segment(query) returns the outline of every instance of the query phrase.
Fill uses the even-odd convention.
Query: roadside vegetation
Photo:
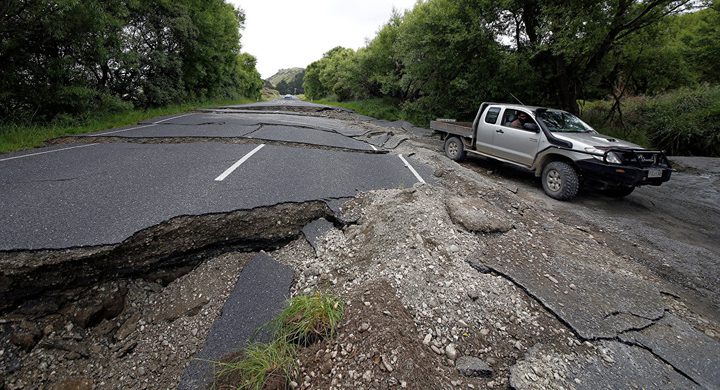
[[[358,50],[336,47],[307,67],[304,81],[305,93],[309,99],[349,107],[365,114],[380,113],[391,119],[404,119],[423,126],[436,117],[472,119],[481,101],[513,102],[517,98],[527,104],[561,108],[584,116],[592,125],[618,135],[622,132],[638,142],[678,153],[718,155],[717,126],[700,124],[718,116],[717,86],[720,82],[720,0],[700,2],[688,0],[633,1],[615,3],[526,1],[522,0],[498,3],[490,0],[428,0],[403,13],[395,13],[366,46]]]
[[[0,146],[3,152],[37,145],[47,135],[85,132],[107,127],[132,123],[135,118],[143,119],[152,114],[167,114],[219,101],[240,101],[244,98],[258,100],[263,83],[256,69],[256,59],[250,54],[241,52],[240,37],[245,18],[243,11],[222,0],[197,1],[183,0],[171,2],[153,0],[137,2],[128,0],[106,1],[41,0],[31,2],[9,1],[0,6]]]
[[[596,129],[606,134],[630,140],[646,147],[653,147],[665,150],[672,155],[689,155],[720,156],[720,85],[702,85],[695,87],[683,87],[657,96],[632,96],[622,99],[619,115],[617,107],[613,109],[614,102],[610,100],[587,102],[583,108],[583,115],[586,120],[597,125]]]
[[[399,120],[402,118],[401,113],[401,109],[398,102],[387,99],[377,98],[370,98],[370,99],[350,101],[341,101],[326,99],[313,100],[312,102],[331,106],[346,108],[354,111],[362,115],[370,116],[370,117],[392,121]]]
[[[20,123],[14,122],[0,123],[0,153],[5,153],[42,146],[47,141],[58,137],[96,132],[106,129],[132,125],[142,121],[161,116],[165,116],[182,113],[201,108],[217,107],[223,105],[248,103],[255,102],[255,99],[242,98],[234,100],[211,100],[200,102],[190,102],[145,109],[133,109],[117,112],[103,112],[83,117],[64,117],[48,123]]]
[[[304,347],[333,335],[343,315],[344,308],[342,302],[331,296],[318,293],[312,295],[299,295],[289,300],[288,305],[267,327],[273,331],[272,341],[266,343],[249,345],[237,361],[218,363],[218,369],[215,387],[229,387],[241,389],[286,388],[295,367],[298,348]]]

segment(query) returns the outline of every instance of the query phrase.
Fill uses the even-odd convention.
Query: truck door
[[[489,153],[498,157],[518,163],[527,166],[531,166],[533,162],[538,149],[540,136],[539,132],[539,128],[537,124],[529,113],[525,111],[512,108],[505,108],[500,123],[496,125],[493,134],[492,149]]]
[[[492,147],[494,134],[501,111],[501,107],[497,106],[490,106],[485,111],[479,120],[476,125],[476,149],[482,152],[489,153]]]

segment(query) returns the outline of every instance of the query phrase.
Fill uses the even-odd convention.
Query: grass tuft
[[[342,302],[334,297],[317,293],[313,295],[300,295],[289,300],[288,305],[269,325],[274,329],[274,339],[269,343],[252,345],[245,350],[241,359],[230,363],[215,363],[220,367],[216,377],[216,387],[225,388],[224,384],[231,384],[232,388],[244,389],[285,388],[296,365],[295,361],[298,346],[306,346],[334,334],[343,315],[344,309]]]
[[[280,328],[278,337],[283,338],[291,343],[306,346],[324,338],[333,335],[343,314],[343,305],[337,298],[318,294],[312,295],[301,295],[291,299],[287,308],[281,312],[276,320],[279,324]]]
[[[219,369],[216,382],[224,383],[232,382],[234,388],[259,390],[264,388],[267,383],[286,383],[289,376],[295,365],[296,346],[280,338],[268,344],[255,344],[247,348],[242,359],[231,363],[218,363]]]

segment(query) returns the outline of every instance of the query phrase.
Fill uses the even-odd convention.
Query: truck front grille
[[[667,167],[668,164],[664,154],[651,151],[617,151],[621,158],[623,164],[638,166],[643,168],[650,167]]]

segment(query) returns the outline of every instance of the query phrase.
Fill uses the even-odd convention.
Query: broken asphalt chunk
[[[316,250],[320,242],[320,238],[330,231],[335,229],[334,225],[330,222],[324,218],[320,218],[315,220],[304,226],[302,230],[303,234],[310,245]]]
[[[226,301],[220,317],[213,323],[202,350],[196,354],[185,370],[178,388],[184,390],[206,388],[212,383],[215,371],[213,362],[217,362],[231,354],[239,351],[252,342],[261,342],[268,341],[271,335],[269,329],[261,328],[273,319],[285,306],[295,274],[292,269],[278,262],[264,252],[260,252],[251,259],[241,272],[233,290]]]

